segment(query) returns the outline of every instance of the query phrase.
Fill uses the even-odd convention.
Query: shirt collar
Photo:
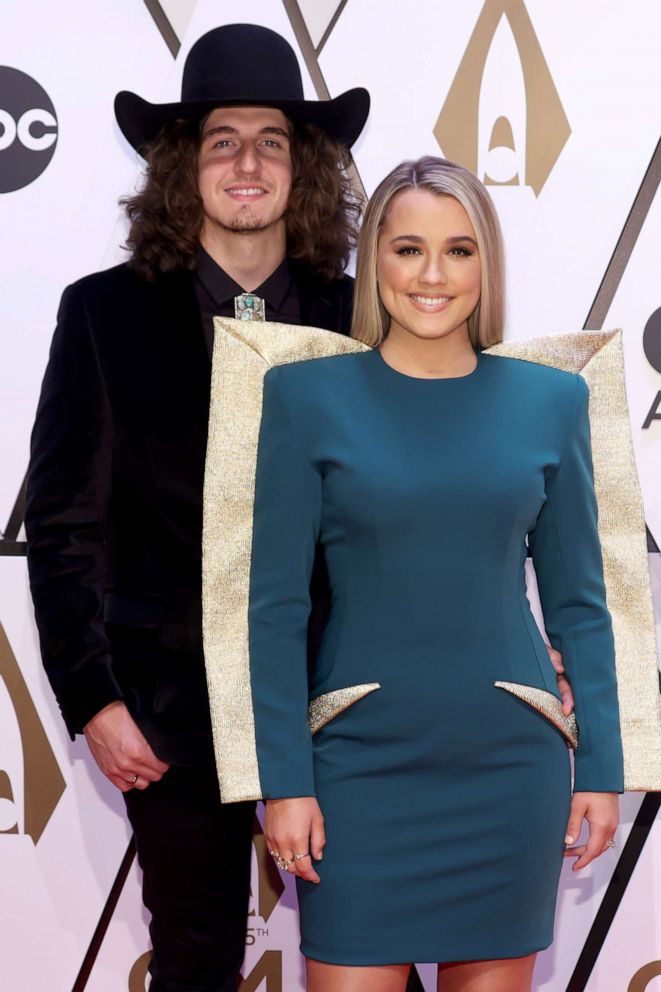
[[[202,246],[198,245],[196,256],[196,274],[211,296],[215,304],[219,307],[246,291],[221,268]],[[263,298],[271,309],[277,312],[283,305],[290,291],[293,279],[293,274],[290,262],[286,257],[280,264],[264,281],[260,286],[251,291],[255,295]]]

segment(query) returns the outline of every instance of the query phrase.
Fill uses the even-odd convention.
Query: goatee
[[[217,220],[216,222],[221,229],[230,233],[242,235],[249,235],[261,232],[266,230],[282,221],[284,213],[277,217],[265,222],[261,221],[254,217],[249,216],[237,217],[227,224]]]

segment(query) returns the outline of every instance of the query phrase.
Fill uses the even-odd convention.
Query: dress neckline
[[[389,375],[400,380],[408,381],[414,383],[432,384],[439,383],[459,383],[466,382],[477,377],[484,363],[483,358],[480,352],[476,353],[477,362],[475,368],[470,372],[461,376],[452,376],[420,377],[407,374],[399,371],[389,364],[383,357],[379,349],[375,347],[374,352],[376,356],[377,364]]]

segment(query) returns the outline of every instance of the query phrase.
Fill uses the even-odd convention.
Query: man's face
[[[283,113],[276,109],[256,107],[233,107],[215,109],[203,123],[198,163],[199,188],[205,216],[205,227],[210,225],[238,233],[253,233],[283,223],[291,184],[290,126]]]

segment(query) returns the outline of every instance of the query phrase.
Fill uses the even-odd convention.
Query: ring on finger
[[[133,785],[135,785],[138,780],[139,775],[136,773],[128,780],[128,784]]]
[[[305,852],[307,853],[294,853],[293,857],[295,862],[305,858],[310,857],[310,852]]]
[[[290,866],[294,864],[294,859],[292,858],[290,859],[286,858],[279,854],[273,855],[276,866],[282,871],[286,871]]]
[[[604,849],[613,849],[617,848],[617,844],[615,840],[611,838],[606,841],[604,845]]]

